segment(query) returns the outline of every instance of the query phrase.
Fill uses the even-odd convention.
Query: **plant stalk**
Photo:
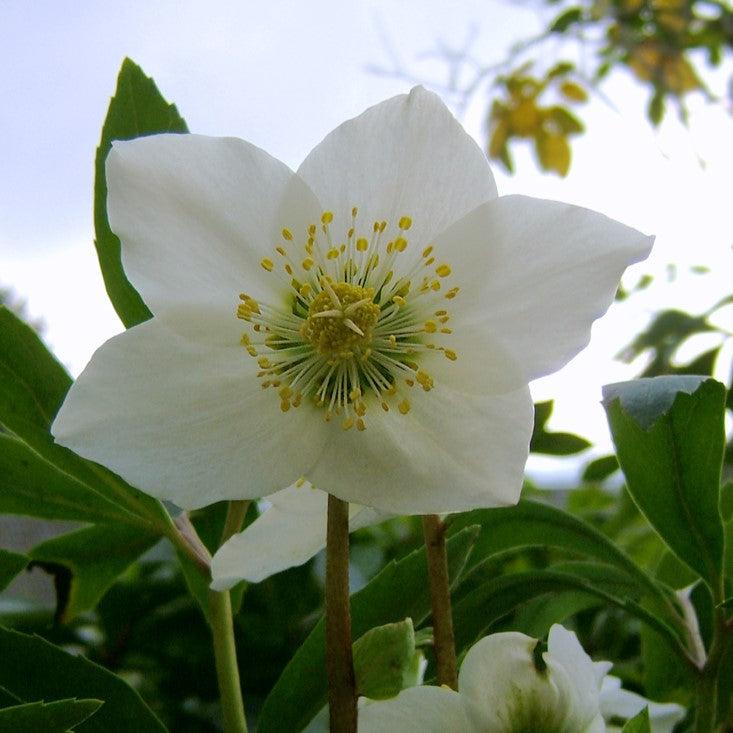
[[[326,660],[330,724],[330,733],[357,733],[357,699],[352,649],[349,585],[349,554],[348,503],[329,494],[328,501],[327,528],[325,621],[326,635]]]
[[[237,661],[230,595],[228,591],[221,592],[209,591],[209,612],[215,657],[216,669],[222,708],[225,733],[247,733],[247,725],[245,716]]]
[[[445,525],[438,516],[433,514],[422,517],[427,559],[431,601],[434,644],[437,666],[438,685],[446,685],[454,690],[458,690],[457,670],[447,558],[445,538]]]

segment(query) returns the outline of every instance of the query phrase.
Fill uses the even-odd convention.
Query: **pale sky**
[[[226,2],[130,1],[124,4],[79,0],[0,0],[0,264],[0,287],[9,286],[45,324],[48,344],[75,375],[83,368],[96,347],[122,329],[105,295],[93,246],[92,195],[94,151],[122,57],[131,56],[155,80],[166,98],[176,103],[193,132],[243,137],[295,168],[329,130],[370,105],[409,88],[408,81],[371,74],[366,67],[392,63],[382,39],[388,37],[403,66],[425,82],[441,82],[446,68],[439,62],[420,59],[440,41],[459,47],[473,25],[477,31],[474,53],[488,64],[502,59],[511,41],[531,35],[542,26],[527,2],[410,0]],[[605,88],[618,111],[595,99],[583,113],[591,131],[576,143],[571,175],[565,180],[539,174],[528,152],[518,154],[518,174],[511,178],[495,170],[500,193],[520,193],[586,205],[658,237],[651,260],[630,270],[625,283],[632,284],[646,271],[659,276],[659,286],[614,308],[595,326],[592,345],[561,372],[532,385],[536,399],[558,398],[552,428],[579,431],[607,447],[608,437],[599,401],[601,384],[633,377],[641,367],[615,363],[611,357],[647,322],[655,308],[674,306],[700,311],[731,290],[732,119],[724,111],[693,100],[692,134],[673,121],[657,134],[642,120],[644,93],[623,75]],[[485,98],[479,95],[461,120],[482,143]],[[661,283],[667,262],[679,262],[681,274],[674,284]],[[684,268],[700,263],[715,269],[710,276],[689,275]]]

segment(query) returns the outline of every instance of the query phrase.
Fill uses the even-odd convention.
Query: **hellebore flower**
[[[359,710],[359,733],[526,733],[602,733],[608,730],[603,715],[632,717],[649,702],[629,692],[620,706],[614,702],[615,684],[607,686],[612,699],[603,701],[604,678],[612,665],[607,662],[594,663],[582,648],[575,634],[554,624],[549,633],[547,651],[538,652],[538,641],[518,632],[497,633],[481,639],[467,653],[459,672],[458,692],[442,687],[428,686],[408,688],[391,700],[367,703]],[[653,730],[657,733],[670,733],[675,723],[682,719],[685,711],[677,704],[652,707]]]
[[[568,205],[518,196],[499,197],[484,154],[435,95],[417,87],[409,94],[387,100],[337,128],[309,154],[296,173],[251,144],[237,139],[184,135],[158,135],[115,144],[107,160],[108,220],[121,241],[124,269],[155,317],[104,343],[73,386],[52,428],[58,442],[107,466],[144,491],[190,510],[219,500],[264,497],[302,478],[346,501],[397,513],[435,513],[517,502],[534,415],[527,382],[561,367],[589,341],[591,323],[610,306],[622,271],[648,254],[652,239],[599,214]]]

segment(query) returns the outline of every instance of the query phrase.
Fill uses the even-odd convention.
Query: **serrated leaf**
[[[88,699],[84,700],[68,699],[49,702],[37,701],[0,709],[0,732],[17,733],[64,733],[75,728],[93,715],[103,703],[99,700]]]
[[[4,590],[17,575],[24,570],[28,562],[28,557],[20,554],[0,549],[0,592]]]
[[[135,489],[103,467],[81,458],[70,451],[54,443],[49,431],[57,411],[71,383],[71,379],[38,337],[33,330],[5,308],[0,308],[0,424],[23,441],[48,463],[85,484],[89,492],[95,492],[103,498],[123,506],[127,512],[138,516],[137,523],[163,527],[167,526],[167,515],[160,502]],[[125,511],[119,510],[118,517],[125,516]]]
[[[570,455],[583,451],[592,444],[584,438],[576,435],[564,432],[548,432],[545,426],[552,413],[554,404],[552,400],[535,404],[535,417],[533,431],[530,443],[530,452],[551,455]]]
[[[258,723],[258,733],[289,733],[302,729],[316,715],[326,702],[325,649],[324,623],[322,618],[286,667],[263,705]],[[425,549],[421,548],[397,562],[390,562],[369,584],[351,597],[352,635],[357,638],[373,627],[403,620],[409,616],[417,625],[429,615],[430,607]],[[447,541],[450,577],[457,578],[473,545],[477,532],[477,528],[469,527]]]
[[[94,208],[95,244],[100,265],[109,298],[123,323],[128,328],[150,318],[151,313],[127,278],[122,267],[120,242],[110,229],[106,211],[107,188],[105,170],[105,161],[114,140],[124,140],[146,135],[169,132],[184,133],[188,131],[186,124],[175,106],[165,100],[152,79],[146,76],[138,65],[127,57],[123,62],[119,74],[115,93],[110,102],[95,160]]]
[[[664,376],[611,385],[604,388],[604,403],[621,467],[626,477],[629,492],[642,513],[675,554],[717,591],[723,567],[724,529],[719,509],[720,479],[725,442],[724,421],[726,391],[724,386],[712,379],[686,376]]]
[[[71,384],[72,380],[65,370],[47,349],[35,331],[4,306],[0,306],[0,423],[22,437],[26,424],[48,429]]]
[[[622,733],[652,733],[650,725],[649,711],[647,706],[644,709],[626,723],[622,729]]]
[[[353,644],[354,669],[358,694],[373,699],[387,699],[395,696],[406,687],[417,684],[417,668],[420,656],[416,654],[414,629],[411,618],[402,621],[384,625],[370,629]]]
[[[49,463],[22,441],[7,434],[0,434],[0,513],[25,515],[44,519],[97,522],[105,521],[140,524],[139,518],[105,497],[82,482]]]
[[[71,698],[103,700],[104,704],[92,717],[83,723],[80,730],[86,733],[165,733],[165,728],[136,692],[121,679],[98,665],[82,657],[74,657],[43,639],[0,628],[0,686],[24,700],[54,700]]]
[[[33,565],[40,566],[54,575],[57,595],[57,620],[67,622],[83,612],[94,608],[115,580],[143,553],[151,547],[160,539],[158,535],[123,525],[101,525],[74,531],[39,544],[30,551],[29,556]]]

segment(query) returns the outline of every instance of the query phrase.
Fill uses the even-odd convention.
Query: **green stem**
[[[237,663],[230,595],[228,591],[222,592],[209,591],[210,626],[212,631],[216,668],[222,708],[225,733],[247,733],[247,728]]]
[[[220,546],[224,544],[229,538],[241,531],[242,526],[248,509],[251,502],[250,500],[234,500],[229,502],[228,506],[228,510],[220,542]]]
[[[447,558],[445,538],[445,525],[437,515],[424,515],[422,519],[427,557],[431,601],[434,645],[437,667],[438,685],[446,685],[454,690],[458,690],[457,670]]]
[[[327,673],[330,726],[330,733],[357,733],[357,699],[352,651],[349,587],[349,556],[348,503],[329,494],[328,501],[326,566],[326,669]]]

